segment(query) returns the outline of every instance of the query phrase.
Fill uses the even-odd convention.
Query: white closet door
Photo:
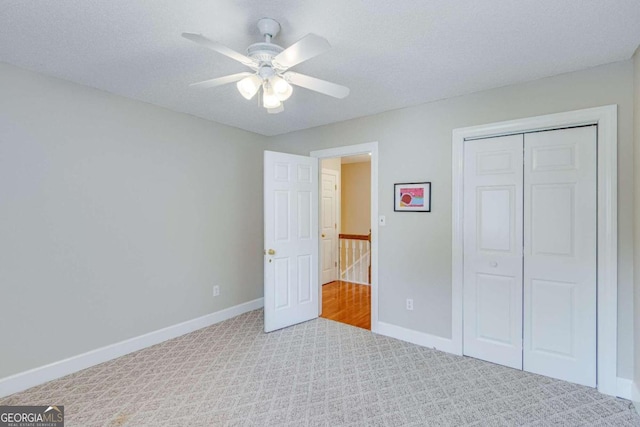
[[[584,127],[525,134],[524,211],[525,252],[524,257],[524,370],[593,387],[596,383],[596,234],[597,227],[596,183],[596,126]]]
[[[470,356],[522,370],[522,279],[523,193],[523,134],[500,137],[466,142],[464,157],[464,317],[464,354]]]

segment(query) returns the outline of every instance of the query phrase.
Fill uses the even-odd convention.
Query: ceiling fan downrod
[[[279,23],[273,19],[269,18],[263,18],[258,21],[257,26],[261,34],[265,39],[265,43],[271,43],[272,39],[276,37],[280,31],[281,27]]]

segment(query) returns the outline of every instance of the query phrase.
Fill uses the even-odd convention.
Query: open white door
[[[316,299],[319,293],[318,278],[318,160],[314,158],[275,152],[265,151],[264,156],[264,225],[265,247],[264,270],[265,274],[264,291],[264,303],[265,333],[319,317],[319,307]]]

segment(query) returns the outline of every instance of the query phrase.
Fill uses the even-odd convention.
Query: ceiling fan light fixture
[[[263,90],[263,107],[267,109],[275,109],[281,106],[281,102],[278,98],[274,92],[273,88],[269,85],[265,83]]]
[[[261,86],[262,81],[260,77],[256,75],[252,75],[241,80],[237,84],[237,88],[240,93],[245,99],[249,100],[253,98],[258,91]]]
[[[277,97],[280,101],[286,101],[292,94],[293,89],[291,85],[282,78],[278,76],[274,76],[271,80],[271,84],[274,92]]]

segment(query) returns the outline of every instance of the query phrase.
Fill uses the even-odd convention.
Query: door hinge
[[[337,190],[337,184],[335,184],[334,187],[335,190]]]
[[[337,225],[338,224],[334,223],[334,229],[337,229]]]
[[[335,267],[337,267],[337,261],[334,263]]]

